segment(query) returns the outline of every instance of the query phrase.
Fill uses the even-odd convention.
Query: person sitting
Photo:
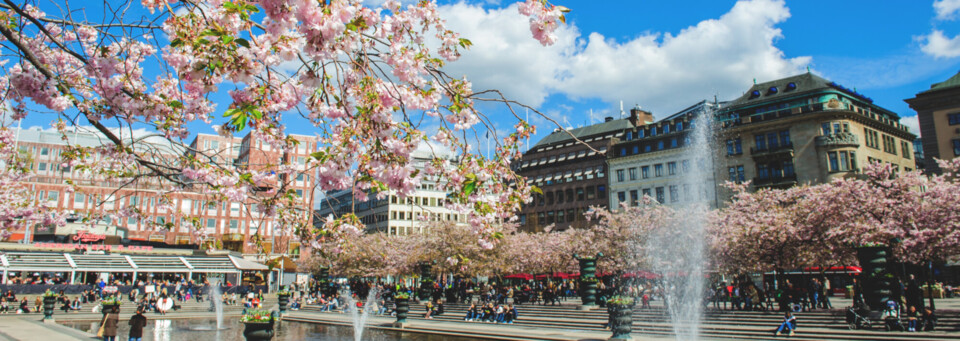
[[[70,307],[70,302],[68,298],[67,300],[65,300],[61,301],[61,305],[60,309],[65,313],[69,312],[71,308]]]
[[[301,306],[299,299],[295,299],[291,304],[291,310],[299,310]]]
[[[918,325],[918,314],[917,310],[915,306],[909,306],[907,313],[907,331],[912,332],[917,331]]]
[[[502,305],[498,306],[495,311],[495,315],[494,322],[497,323],[502,323],[504,320],[505,313],[505,309]]]
[[[485,305],[482,311],[483,313],[481,320],[484,322],[492,322],[492,321],[494,317],[494,311],[492,303],[487,303],[489,304]]]
[[[796,327],[796,318],[791,311],[787,311],[784,316],[784,321],[778,328],[775,333],[775,335],[779,335],[783,332],[786,331],[790,336],[794,335],[794,331]]]
[[[432,319],[431,315],[435,312],[434,307],[432,302],[428,301],[425,305],[426,307],[425,318],[428,319]]]
[[[378,315],[384,315],[387,311],[388,310],[386,302],[384,299],[380,299],[378,303],[379,308],[377,312]]]
[[[0,299],[0,313],[6,314],[6,313],[10,311],[10,308],[8,303],[6,299]]]
[[[433,314],[430,315],[432,316],[439,316],[443,314],[444,312],[444,306],[441,300],[437,299],[435,306],[435,310]]]
[[[81,299],[78,297],[72,301],[70,308],[73,310],[80,311],[78,310],[82,309],[81,303]]]
[[[931,331],[935,330],[937,318],[934,311],[930,307],[926,307],[923,312],[922,317],[921,330],[926,331]]]
[[[27,297],[23,297],[20,303],[20,305],[18,313],[30,313],[31,310],[29,308],[29,303],[26,298]]]
[[[508,305],[508,311],[506,315],[506,319],[508,324],[513,324],[514,322],[518,317],[518,312],[516,306],[512,305]]]
[[[475,304],[471,304],[469,308],[467,309],[466,314],[464,321],[472,321],[476,318],[475,314],[477,314],[475,312],[477,309]]]

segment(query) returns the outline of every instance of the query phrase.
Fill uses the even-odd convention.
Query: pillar
[[[75,271],[71,271],[70,284],[75,284],[75,278],[76,272]]]

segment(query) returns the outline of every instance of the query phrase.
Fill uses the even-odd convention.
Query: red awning
[[[629,272],[623,275],[624,278],[629,278],[652,279],[657,279],[661,277],[660,275],[652,272],[640,270],[640,271],[633,272]]]
[[[510,279],[517,279],[530,280],[534,279],[534,276],[530,274],[526,273],[517,273],[519,274],[514,274],[506,276],[503,278]]]
[[[852,266],[832,266],[823,271],[826,272],[832,272],[853,273],[862,273],[862,267]],[[817,273],[821,272],[821,267],[808,267],[803,269],[804,272],[808,272]]]

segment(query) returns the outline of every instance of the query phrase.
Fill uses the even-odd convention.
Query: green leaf
[[[166,104],[172,108],[178,109],[182,109],[184,107],[182,103],[180,101],[174,100],[172,101],[170,101]]]
[[[464,38],[460,38],[459,40],[459,44],[461,47],[468,48],[473,45],[471,41],[468,39]]]
[[[239,110],[234,108],[226,110],[226,111],[223,116],[223,117],[234,116],[239,112]]]
[[[262,114],[259,110],[255,109],[253,109],[248,112],[252,115],[252,116],[258,120],[262,119]]]
[[[184,42],[180,39],[178,38],[171,41],[170,46],[173,47],[178,47],[182,45],[183,43]]]
[[[244,46],[242,47],[250,48],[250,44],[249,43],[246,39],[242,38],[238,38],[234,40],[239,46]]]
[[[220,39],[223,44],[229,44],[234,41],[234,37],[227,35],[223,35]]]
[[[467,196],[471,195],[476,189],[477,184],[475,180],[468,180],[470,181],[465,182],[463,190],[464,195]]]

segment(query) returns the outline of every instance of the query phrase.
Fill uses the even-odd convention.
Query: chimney
[[[613,120],[613,117],[608,117],[610,116],[604,118],[604,122],[609,122]]]
[[[650,123],[654,122],[654,118],[653,114],[647,111],[642,110],[638,105],[634,108],[630,109],[630,121],[633,126],[641,126]]]

